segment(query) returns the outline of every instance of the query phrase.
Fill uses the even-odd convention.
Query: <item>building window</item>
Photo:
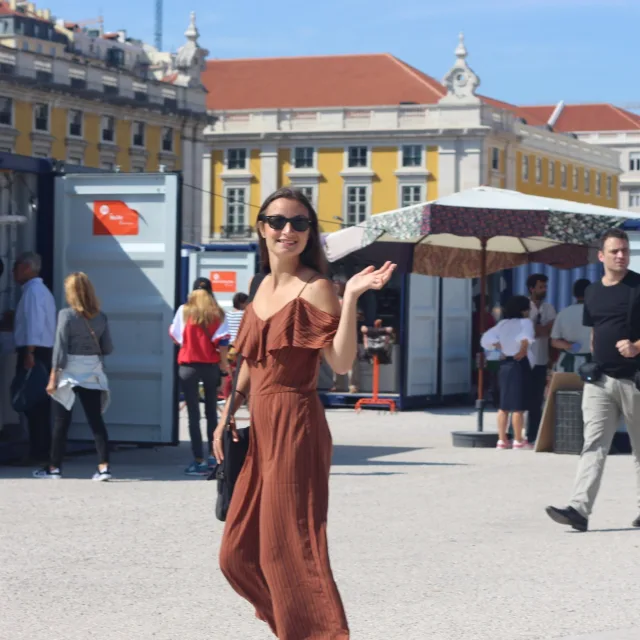
[[[526,182],[528,182],[529,178],[529,156],[527,155],[523,155],[522,158],[522,168],[521,166],[522,174],[522,180]]]
[[[135,93],[134,91],[134,100],[138,102],[144,103],[148,102],[148,94],[145,92],[140,91],[136,91]]]
[[[39,84],[51,84],[53,79],[52,73],[47,71],[36,71],[36,82]]]
[[[70,80],[70,85],[72,89],[81,90],[85,90],[87,86],[87,83],[85,79],[72,77]]]
[[[226,224],[230,232],[242,232],[246,224],[246,211],[247,207],[245,199],[245,188],[227,188]]]
[[[34,127],[36,131],[47,132],[49,131],[49,105],[40,103],[35,105],[34,106]]]
[[[632,207],[637,208],[635,207],[640,207],[640,191],[630,191],[629,194],[629,206]]]
[[[118,86],[116,86],[108,84],[103,84],[103,91],[105,95],[110,96],[115,96],[119,95],[119,90]]]
[[[82,111],[73,109],[69,111],[69,131],[68,129],[69,136],[76,137],[82,137],[83,114]]]
[[[367,187],[361,186],[347,187],[347,225],[356,225],[366,220],[367,214]]]
[[[138,173],[143,173],[144,171],[144,167],[141,165],[135,165],[131,167],[131,172]]]
[[[613,177],[609,176],[606,179],[606,194],[607,198],[611,198],[612,196],[612,178]]]
[[[138,121],[133,121],[133,146],[138,147],[145,147],[145,123]]]
[[[12,99],[7,97],[0,97],[0,124],[5,125],[12,126],[13,122],[12,120],[13,110],[13,106]]]
[[[561,164],[560,170],[561,180],[561,188],[566,189],[567,187],[567,168],[565,164]]]
[[[228,164],[227,168],[230,170],[237,169],[241,170],[246,169],[246,162],[247,154],[246,149],[228,149]]]
[[[114,169],[114,164],[111,162],[102,162],[100,166],[101,169],[107,171],[113,171]]]
[[[536,157],[535,161],[535,165],[536,183],[538,184],[542,183],[542,159],[538,157]]]
[[[297,169],[313,168],[314,150],[312,147],[296,147],[294,150],[294,167]]]
[[[629,171],[640,171],[640,152],[631,152],[629,155]]]
[[[170,111],[174,111],[177,110],[178,106],[177,99],[175,98],[169,98],[165,97],[164,100],[164,107],[170,110]]]
[[[588,194],[589,192],[590,194],[591,186],[591,174],[590,170],[586,169],[585,168],[584,175],[584,192]]]
[[[314,205],[314,190],[313,186],[303,186],[298,188],[299,191],[304,194],[311,204]]]
[[[368,159],[368,152],[367,147],[361,146],[348,147],[348,168],[354,168],[367,167]]]
[[[101,134],[103,142],[115,142],[115,118],[112,116],[102,116],[102,127]]]
[[[499,170],[500,166],[500,151],[499,149],[494,147],[492,150],[491,162],[492,170],[497,171]]]
[[[173,152],[174,133],[172,127],[164,127],[162,137],[162,151],[167,152]]]
[[[77,156],[69,156],[67,163],[73,165],[82,165],[83,163],[82,158],[81,158]]]
[[[556,162],[553,160],[549,160],[549,177],[548,175],[549,181],[549,186],[554,187],[555,187],[556,181]]]
[[[14,75],[15,73],[15,65],[2,62],[0,62],[0,73],[6,75]]]
[[[402,167],[422,167],[422,147],[419,145],[406,145],[402,147]]]
[[[602,188],[602,177],[600,173],[596,173],[595,183],[596,196],[601,196]]]
[[[401,191],[401,206],[406,207],[417,204],[422,202],[422,187],[418,185],[414,186],[410,186],[402,186]]]
[[[578,168],[574,167],[573,166],[572,173],[572,187],[574,191],[578,191],[579,187],[579,175]]]

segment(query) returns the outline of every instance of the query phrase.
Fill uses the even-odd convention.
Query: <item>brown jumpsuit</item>
[[[339,319],[324,312],[299,296],[267,319],[260,319],[249,304],[236,339],[237,350],[246,358],[250,370],[251,418],[250,443],[246,461],[234,489],[220,551],[220,566],[230,585],[256,608],[256,617],[268,623],[276,637],[282,640],[348,640],[349,634],[345,613],[330,567],[326,534],[329,476],[332,451],[332,441],[322,405],[316,391],[321,349],[333,340]]]

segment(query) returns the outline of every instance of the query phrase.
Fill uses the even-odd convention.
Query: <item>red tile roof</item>
[[[17,10],[11,9],[9,3],[4,1],[0,0],[0,15],[6,15],[26,17],[39,21],[51,24],[53,20],[49,20],[37,15],[36,13],[28,12],[26,9],[26,5],[22,5],[21,10]]]
[[[221,60],[209,60],[201,77],[208,91],[207,108],[215,110],[290,108],[347,107],[388,106],[402,103],[435,104],[447,91],[440,82],[390,54],[365,54],[326,56]],[[487,98],[482,99],[489,104],[510,110],[531,124],[544,124],[534,115],[528,114],[519,107]]]
[[[619,131],[640,129],[640,116],[610,104],[599,104],[565,105],[560,116],[554,126],[554,130],[561,132]],[[548,121],[555,109],[555,105],[550,106],[528,106],[522,107],[525,111],[534,114],[541,120]]]

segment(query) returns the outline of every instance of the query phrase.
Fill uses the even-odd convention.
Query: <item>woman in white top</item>
[[[487,350],[499,350],[502,354],[499,375],[500,398],[498,416],[498,427],[499,439],[497,445],[497,449],[507,449],[508,445],[506,437],[509,414],[511,414],[515,438],[513,445],[513,449],[524,449],[530,446],[523,436],[524,414],[528,406],[528,398],[527,389],[530,381],[532,361],[531,346],[535,340],[535,334],[533,324],[529,318],[530,300],[523,296],[513,296],[505,305],[504,318],[494,327],[485,332],[481,339],[481,346]]]

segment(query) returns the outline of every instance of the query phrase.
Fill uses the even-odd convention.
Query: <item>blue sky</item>
[[[210,50],[210,57],[225,58],[389,52],[440,80],[453,63],[458,31],[464,31],[469,55],[469,64],[481,78],[481,93],[516,104],[548,104],[563,99],[567,102],[611,102],[623,106],[640,102],[640,89],[635,52],[640,16],[640,0],[301,0],[282,4],[266,0],[188,0],[181,2],[164,0],[164,47],[174,49],[182,44],[190,10],[196,11],[202,46]],[[131,36],[153,42],[154,24],[154,0],[52,0],[38,0],[38,7],[48,6],[56,16],[74,20],[86,20],[103,14],[107,31],[125,28]]]

